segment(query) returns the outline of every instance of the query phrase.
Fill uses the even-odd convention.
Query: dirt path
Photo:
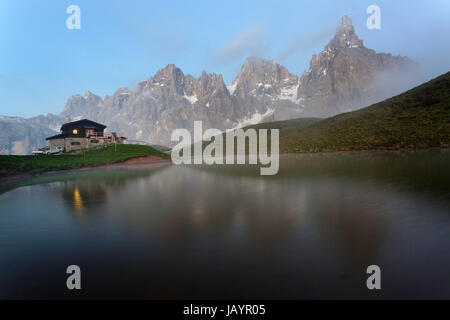
[[[123,162],[113,164],[113,165],[122,164],[146,164],[153,163],[168,162],[172,161],[170,159],[166,159],[151,155],[147,155],[149,156],[138,157],[129,159]]]

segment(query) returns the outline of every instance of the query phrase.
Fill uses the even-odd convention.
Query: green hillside
[[[46,171],[72,169],[90,166],[96,166],[105,164],[122,162],[132,158],[152,155],[163,158],[169,158],[170,156],[151,147],[140,145],[111,145],[104,148],[84,152],[79,154],[71,153],[56,155],[20,156],[0,155],[0,177],[22,173],[38,173]]]
[[[404,93],[366,108],[322,120],[314,119],[297,119],[279,122],[258,124],[255,128],[280,128],[280,152],[306,152],[383,149],[417,148],[436,147],[448,147],[450,142],[450,72]]]

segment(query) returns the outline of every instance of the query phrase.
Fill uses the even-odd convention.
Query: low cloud
[[[212,62],[216,64],[228,64],[237,60],[239,60],[246,56],[261,56],[269,50],[269,45],[264,42],[265,27],[262,25],[256,25],[246,30],[239,35],[235,38],[228,44],[213,54]]]

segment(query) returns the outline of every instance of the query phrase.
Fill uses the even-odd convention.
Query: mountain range
[[[226,130],[264,122],[306,117],[326,117],[361,108],[399,93],[411,87],[419,69],[417,64],[406,57],[377,52],[366,47],[356,34],[350,18],[344,15],[334,37],[318,55],[313,55],[308,70],[300,76],[290,73],[287,68],[272,60],[250,57],[245,60],[240,72],[231,84],[226,85],[221,74],[203,72],[198,78],[184,73],[175,65],[169,64],[147,80],[139,83],[136,89],[120,88],[113,95],[102,98],[88,91],[84,96],[76,95],[69,98],[62,112],[58,115],[39,116],[29,119],[0,117],[0,154],[25,154],[38,147],[45,145],[45,137],[54,134],[67,119],[87,118],[107,125],[110,132],[116,131],[125,134],[129,139],[164,145],[171,145],[170,137],[173,130],[177,128],[192,129],[194,120],[203,120],[203,129],[214,128]]]

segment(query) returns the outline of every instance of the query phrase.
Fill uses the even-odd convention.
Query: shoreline
[[[163,164],[167,163],[171,163],[171,159],[166,159],[151,155],[136,157],[132,158],[122,161],[107,163],[95,166],[96,165],[89,165],[74,169],[73,168],[58,170],[53,170],[40,172],[35,174],[29,173],[20,173],[2,176],[0,176],[0,188],[4,188],[23,181],[34,178],[42,176],[58,174],[63,173],[80,171],[85,170],[98,169],[113,168],[115,167],[120,168],[124,168],[138,165]]]
[[[14,184],[22,182],[28,179],[35,178],[41,176],[57,174],[67,172],[73,172],[85,170],[115,168],[122,169],[126,168],[133,169],[142,168],[142,165],[167,164],[171,163],[171,159],[166,159],[151,155],[136,157],[122,161],[107,163],[95,166],[90,165],[75,169],[71,168],[69,169],[45,171],[36,174],[28,173],[20,173],[2,176],[0,176],[0,188],[4,188]],[[407,152],[442,151],[449,152],[450,148],[434,147],[429,147],[427,148],[417,148],[413,149],[409,148],[391,149],[356,150],[321,151],[313,152],[284,152],[280,153],[280,156],[287,155],[320,155],[318,154],[329,155],[347,154],[356,153],[390,153]]]
[[[165,159],[157,156],[152,155],[148,155],[146,156],[136,157],[130,158],[124,161],[121,161],[112,163],[108,163],[98,166],[99,167],[105,167],[121,165],[140,164],[163,163],[161,162],[171,162],[170,158]]]
[[[312,152],[308,151],[290,152],[283,152],[279,155],[304,155],[325,154],[323,155],[332,154],[338,154],[361,153],[389,153],[408,152],[412,152],[435,151],[450,151],[450,147],[425,147],[423,148],[406,148],[388,149],[390,148],[382,149],[375,149],[347,150],[325,151],[320,151]]]

